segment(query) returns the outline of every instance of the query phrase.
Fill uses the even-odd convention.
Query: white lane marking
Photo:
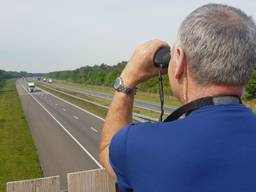
[[[67,134],[71,137],[84,152],[93,160],[96,164],[97,165],[102,169],[103,169],[103,167],[93,156],[77,139],[59,122],[43,105],[31,94],[27,91],[23,85],[21,85],[26,92],[43,108],[57,123]]]
[[[92,116],[97,118],[103,121],[106,121],[104,119],[86,110],[82,108],[71,103],[70,102],[63,99],[45,90],[41,88],[39,89],[50,95],[64,102],[65,103],[66,103],[84,112],[91,115]]]
[[[58,106],[57,102],[55,105]]]
[[[99,131],[95,129],[96,128],[90,127],[91,129],[92,130],[97,133]]]
[[[64,113],[66,110],[64,107],[63,109]]]
[[[79,118],[80,117],[74,116],[73,117],[73,118],[78,120]]]

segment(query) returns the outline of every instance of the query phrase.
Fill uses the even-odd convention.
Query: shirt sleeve
[[[126,147],[128,133],[129,131],[129,127],[127,128],[120,129],[112,139],[110,146],[109,153],[110,159],[110,163],[115,172],[117,176],[118,187],[120,192],[123,192],[130,191],[131,187],[128,181],[128,177],[126,169],[126,155],[127,145]]]

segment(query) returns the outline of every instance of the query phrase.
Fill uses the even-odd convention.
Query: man
[[[160,123],[147,123],[129,124],[132,120],[132,112],[135,88],[139,84],[157,75],[159,70],[153,65],[153,58],[155,53],[159,48],[168,46],[167,43],[157,40],[150,41],[137,48],[116,83],[122,85],[115,94],[104,125],[100,147],[100,158],[103,165],[112,175],[117,177],[119,191],[160,192],[215,191],[256,191],[255,179],[256,175],[256,118],[252,111],[239,102],[243,93],[244,87],[251,77],[256,59],[256,27],[252,19],[240,10],[232,7],[218,4],[208,4],[193,11],[183,22],[178,32],[177,40],[171,51],[171,59],[169,63],[168,74],[172,91],[177,98],[189,108],[192,101],[200,106],[186,112],[186,117],[173,121]]]

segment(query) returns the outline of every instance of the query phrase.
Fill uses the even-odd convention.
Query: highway
[[[111,100],[112,100],[113,95],[111,94],[94,91],[86,89],[79,88],[74,86],[61,83],[53,83],[54,86],[61,89],[65,89],[69,91],[75,92],[88,95],[95,97]],[[160,104],[157,104],[140,100],[136,99],[135,98],[134,106],[137,107],[145,109],[154,111],[160,113]],[[175,110],[177,108],[173,106],[169,106],[165,105],[164,108],[164,110],[165,114],[169,114]],[[47,84],[46,82],[45,84],[49,86],[48,82]]]
[[[100,133],[104,120],[101,118],[52,95],[45,92],[28,93],[26,89],[26,83],[22,80],[18,80],[16,84],[18,93],[20,97],[25,114],[31,130],[34,142],[36,146],[43,171],[44,176],[49,176],[60,175],[62,189],[67,189],[66,176],[67,173],[78,171],[102,168],[99,162],[98,153],[98,149],[100,138]]]

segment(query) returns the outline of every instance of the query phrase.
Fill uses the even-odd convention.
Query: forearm
[[[100,158],[101,162],[106,169],[113,175],[114,175],[114,173],[109,163],[109,146],[111,142],[113,136],[122,128],[126,127],[132,120],[132,112],[133,108],[134,96],[132,95],[127,95],[121,92],[116,92],[113,98],[111,106],[107,114],[107,116],[103,127],[100,146]]]

